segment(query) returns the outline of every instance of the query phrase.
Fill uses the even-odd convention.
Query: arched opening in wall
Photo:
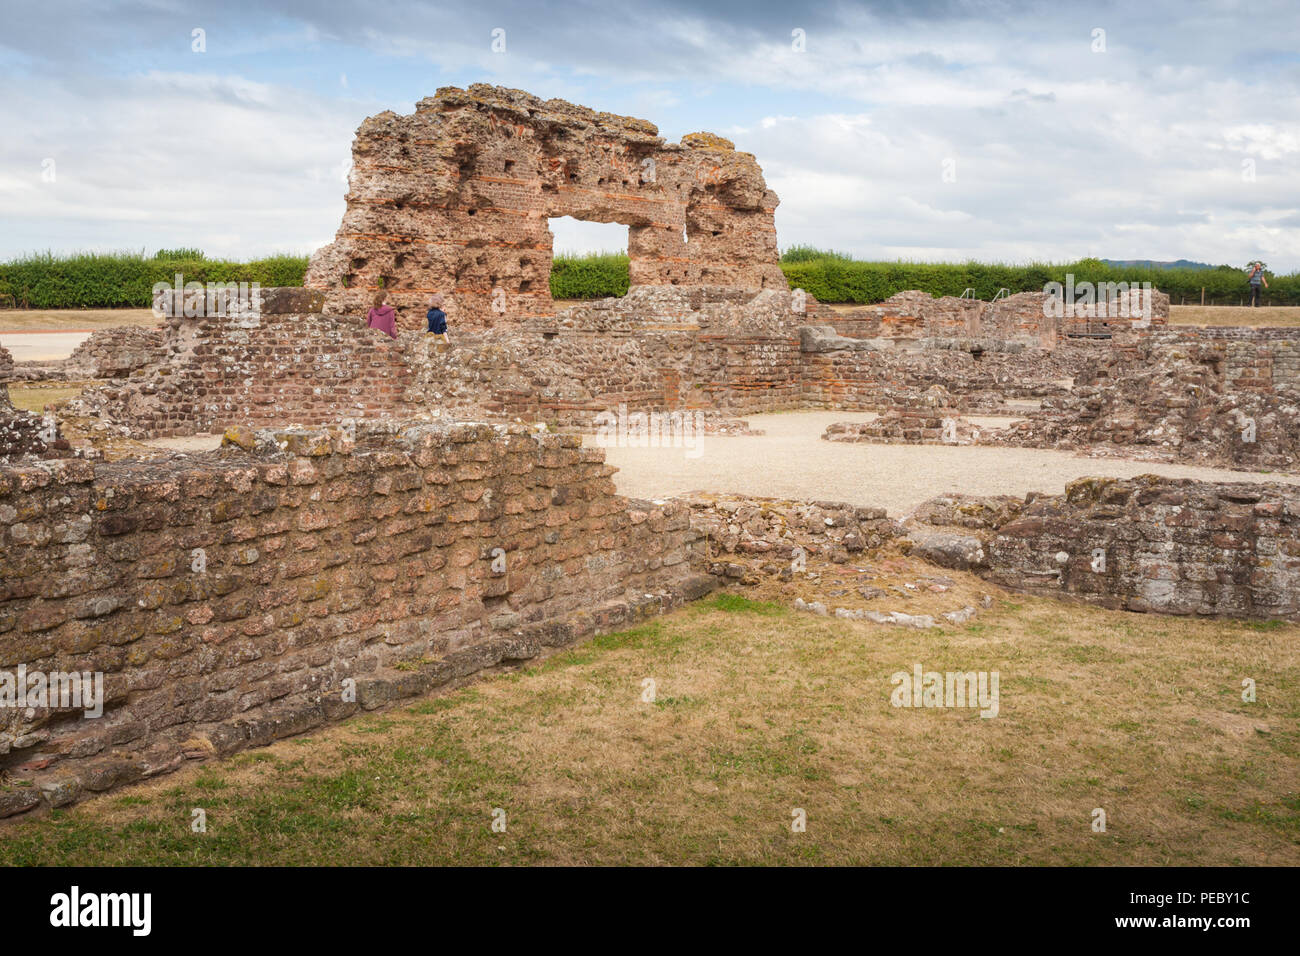
[[[548,223],[552,236],[553,255],[550,288],[552,299],[561,306],[584,300],[622,296],[627,293],[630,282],[628,250],[628,226],[618,223],[593,222],[565,216],[548,219]]]

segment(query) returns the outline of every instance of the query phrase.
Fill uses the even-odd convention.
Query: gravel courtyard
[[[836,443],[819,438],[827,425],[837,421],[870,421],[874,414],[818,411],[745,416],[751,427],[765,431],[763,436],[703,436],[694,452],[679,448],[607,448],[607,461],[621,469],[614,479],[621,494],[643,498],[665,497],[696,491],[762,496],[846,501],[854,504],[885,507],[892,517],[900,517],[933,496],[955,492],[1022,495],[1031,491],[1060,494],[1068,481],[1084,476],[1130,477],[1150,473],[1207,480],[1240,480],[1300,483],[1300,477],[1111,459],[1088,458],[1054,450],[966,446]],[[973,423],[994,426],[1011,420],[971,416]],[[589,435],[584,442],[595,446],[597,439]]]

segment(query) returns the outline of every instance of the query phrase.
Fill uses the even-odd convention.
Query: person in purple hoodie
[[[396,340],[398,334],[395,321],[396,315],[394,308],[386,303],[387,293],[381,289],[375,296],[372,307],[368,313],[368,327],[382,331]]]

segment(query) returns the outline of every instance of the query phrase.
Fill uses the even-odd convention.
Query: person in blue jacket
[[[443,343],[448,343],[446,315],[441,308],[444,301],[442,294],[434,294],[429,301],[429,308],[426,315],[428,323],[427,334],[438,336]]]

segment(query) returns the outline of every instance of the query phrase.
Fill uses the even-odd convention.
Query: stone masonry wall
[[[87,391],[69,404],[70,411],[126,425],[132,437],[159,437],[221,431],[234,423],[256,427],[291,424],[317,425],[364,417],[405,417],[425,406],[406,392],[416,376],[397,342],[353,316],[320,316],[323,297],[306,289],[265,289],[260,312],[231,310],[225,314],[186,316],[179,305],[167,308],[165,353],[160,363],[127,380]]]
[[[1255,389],[1268,390],[1285,385],[1300,390],[1300,330],[1293,328],[1185,327],[1151,336],[1150,349],[1161,349],[1195,344],[1214,351],[1228,390]]]
[[[165,357],[165,336],[162,330],[130,326],[96,330],[87,339],[77,346],[63,364],[64,377],[97,378],[122,378],[139,369],[158,364]]]
[[[985,576],[1003,586],[1046,596],[1069,596],[1108,607],[1147,612],[1300,619],[1300,487],[1284,484],[1204,482],[1147,475],[1132,479],[1082,478],[1070,483],[1062,496],[1029,495],[1025,500],[950,496],[917,510],[928,524],[949,527],[957,544],[947,550],[964,556]]]
[[[0,817],[169,770],[186,759],[258,745],[452,680],[664,609],[707,592],[709,580],[688,570],[694,536],[685,505],[631,502],[616,495],[600,449],[581,449],[578,437],[540,435],[522,425],[361,426],[354,442],[340,431],[232,432],[220,451],[147,462],[97,463],[74,459],[0,469],[0,670],[103,672],[107,705],[101,719],[84,719],[79,712],[0,710],[0,770],[31,784],[0,790]],[[343,696],[348,677],[356,681],[355,703]]]
[[[491,329],[453,328],[451,345],[421,334],[423,326],[402,320],[397,341],[367,328],[361,317],[321,314],[326,294],[304,289],[265,289],[260,310],[193,315],[195,302],[173,302],[166,321],[163,360],[125,381],[89,390],[68,406],[71,413],[113,423],[138,438],[220,431],[235,423],[324,425],[348,419],[415,416],[543,421],[563,427],[586,427],[603,411],[700,409],[728,416],[806,407],[882,410],[921,403],[925,392],[939,384],[969,408],[996,411],[1009,399],[1065,396],[1067,381],[1100,355],[1120,352],[1109,343],[1064,339],[1047,348],[1034,336],[987,339],[943,336],[969,332],[943,320],[949,309],[975,309],[967,299],[936,300],[915,292],[896,297],[891,310],[906,308],[920,317],[915,338],[845,336],[823,323],[832,312],[812,299],[781,290],[747,291],[723,287],[638,286],[626,296],[584,303],[561,312]]]
[[[968,348],[980,351],[1001,351],[1011,347],[1052,350],[1065,336],[1094,328],[1130,334],[1133,320],[1119,317],[1105,322],[1074,317],[1055,318],[1047,314],[1046,293],[1019,293],[990,302],[949,296],[935,297],[921,291],[901,291],[882,303],[846,310],[825,310],[818,313],[815,322],[833,327],[838,334],[851,338],[876,340],[879,347],[897,347],[915,343],[935,345],[941,342],[964,342]],[[1168,322],[1168,295],[1153,291],[1149,329],[1162,329]],[[1132,307],[1135,316],[1142,305]]]

